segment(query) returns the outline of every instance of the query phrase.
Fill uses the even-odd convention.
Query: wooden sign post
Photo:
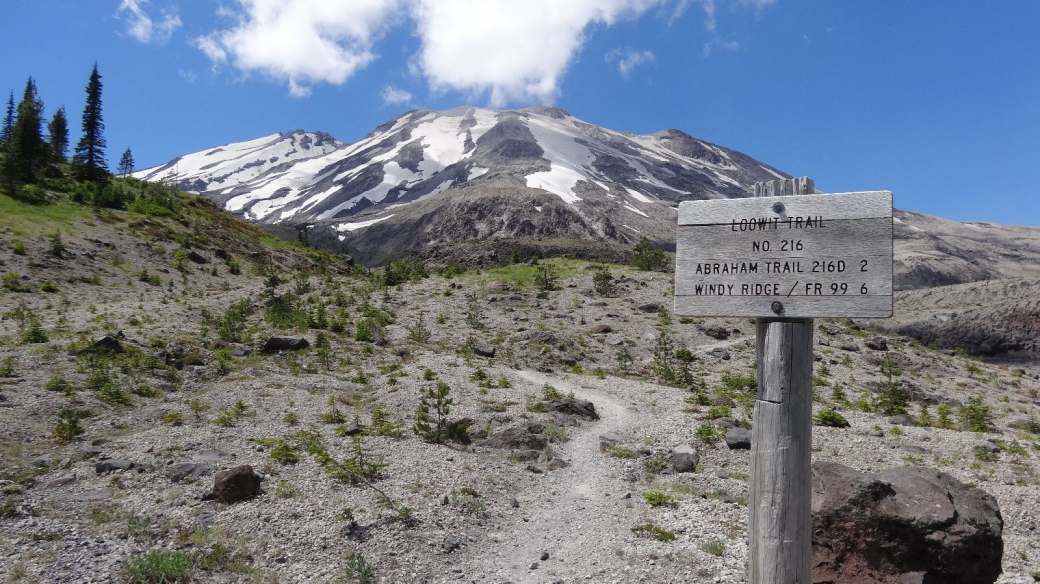
[[[755,198],[682,202],[679,209],[675,287],[675,312],[680,315],[757,317],[757,394],[753,415],[749,509],[749,580],[751,584],[809,584],[811,580],[811,458],[813,317],[887,317],[892,315],[892,198],[890,192],[849,193],[837,195],[814,195],[813,179],[803,178],[756,184]]]

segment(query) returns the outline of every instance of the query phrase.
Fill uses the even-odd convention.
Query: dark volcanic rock
[[[595,410],[594,404],[590,401],[573,398],[563,398],[546,402],[546,405],[550,411],[586,418],[594,420],[598,420],[599,416]]]
[[[301,350],[306,348],[310,345],[306,338],[302,336],[282,336],[276,335],[269,338],[265,343],[263,349],[266,352],[271,352],[297,350]]]
[[[700,461],[700,457],[692,447],[688,445],[682,445],[669,454],[667,459],[673,471],[679,473],[690,473],[695,472],[696,468]]]
[[[263,477],[255,473],[251,465],[242,465],[217,473],[214,479],[214,487],[209,497],[220,502],[231,503],[247,499],[256,495],[259,491]]]
[[[728,448],[732,450],[741,449],[745,449],[746,450],[751,448],[751,431],[745,428],[739,427],[735,427],[727,431],[725,435],[725,440]]]
[[[837,463],[819,462],[813,465],[812,491],[813,535],[813,582],[817,584],[894,584],[899,583],[986,584],[995,582],[1001,571],[1003,521],[996,500],[984,491],[966,486],[949,475],[925,468],[908,466],[894,468],[879,474],[864,474]]]
[[[730,336],[730,331],[726,327],[720,326],[711,326],[703,329],[704,334],[710,337],[714,338],[718,340],[727,340]]]
[[[127,460],[119,459],[105,459],[95,463],[95,470],[97,474],[105,474],[113,472],[117,470],[129,470],[135,468],[135,463]]]
[[[548,443],[548,439],[543,433],[545,425],[538,423],[529,423],[523,426],[516,426],[497,431],[483,443],[486,447],[528,450],[542,450]]]
[[[865,346],[870,349],[874,350],[883,351],[888,351],[888,345],[887,340],[883,337],[878,336],[874,336],[865,341]]]

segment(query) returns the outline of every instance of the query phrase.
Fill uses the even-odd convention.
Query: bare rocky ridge
[[[0,271],[17,273],[17,291],[5,287],[0,301],[0,362],[11,366],[0,382],[0,462],[3,516],[0,520],[0,553],[7,576],[25,581],[126,581],[126,562],[154,550],[188,555],[195,564],[195,581],[347,581],[351,554],[361,554],[379,582],[745,582],[746,574],[748,451],[728,448],[720,435],[749,421],[747,379],[754,375],[754,327],[747,320],[683,319],[669,312],[671,277],[612,265],[617,293],[604,298],[593,293],[593,266],[578,260],[553,260],[561,288],[541,295],[529,282],[538,267],[520,265],[445,278],[437,275],[388,288],[304,249],[264,248],[257,232],[201,204],[182,222],[117,212],[74,217],[61,226],[66,252],[60,259],[46,254],[53,225],[0,224]],[[850,428],[814,426],[814,458],[877,474],[905,464],[937,469],[993,495],[1004,517],[1001,584],[1026,584],[1040,568],[1040,433],[1040,369],[1033,362],[1005,367],[926,347],[897,332],[880,336],[858,323],[816,320],[816,411],[836,407]],[[261,316],[268,293],[248,258],[267,249],[284,281],[276,291],[296,294],[312,317],[323,303],[329,319],[343,318],[344,330],[273,328]],[[451,421],[467,420],[465,437],[438,446],[410,433],[419,399],[431,376],[451,387]],[[862,411],[852,404],[876,399],[885,354],[898,364],[914,417],[926,403],[932,426]],[[107,372],[132,401],[115,406],[84,387],[92,381],[89,353],[69,354],[107,334],[131,357]],[[907,318],[928,306],[962,313],[999,281],[899,293],[897,312]],[[658,384],[653,355],[662,333],[697,356],[691,367],[700,392]],[[264,476],[257,496],[229,504],[207,499],[218,473],[246,465]],[[390,464],[366,485],[335,473],[320,451],[339,463],[350,457],[358,435],[368,455]],[[241,342],[220,342],[215,321],[241,299],[258,310],[247,318]],[[966,432],[956,412],[975,396],[991,409],[991,432]],[[553,411],[547,386],[593,403],[598,419]],[[60,444],[53,434],[63,408],[83,409],[83,434]],[[42,343],[23,343],[18,306],[34,311],[49,339]],[[376,310],[394,316],[371,342],[355,340],[356,325]],[[300,351],[260,351],[272,334],[302,335],[311,346]],[[183,240],[209,263],[173,265]],[[502,449],[494,440],[515,430],[539,440]],[[316,346],[318,331],[331,341],[330,371],[326,371]],[[953,409],[951,428],[936,428],[939,404]],[[402,433],[373,425],[375,404]],[[242,261],[241,274],[233,274],[220,253]],[[1008,295],[1025,304],[1029,292],[1008,285]],[[52,383],[60,373],[71,388],[68,396]],[[633,358],[626,374],[616,369],[625,352]],[[421,318],[430,339],[413,340]],[[25,255],[11,252],[14,238],[25,242]],[[57,285],[57,292],[42,292],[44,281]],[[714,425],[716,442],[701,438]],[[674,462],[693,460],[693,471]]]

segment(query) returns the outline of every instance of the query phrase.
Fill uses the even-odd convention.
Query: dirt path
[[[624,560],[614,553],[622,541],[632,539],[630,528],[636,519],[636,512],[624,497],[632,488],[615,465],[599,451],[599,435],[611,432],[619,433],[640,423],[641,414],[604,391],[580,387],[557,378],[534,372],[519,372],[521,377],[538,384],[550,383],[560,391],[594,403],[601,420],[570,429],[571,439],[559,447],[559,457],[568,462],[569,466],[545,474],[539,487],[540,492],[533,506],[500,537],[500,543],[475,560],[483,569],[481,582],[548,583],[560,581],[573,582],[593,576],[593,581],[609,582],[615,578],[601,580],[604,569],[624,581]],[[540,560],[544,551],[550,555],[548,560]]]

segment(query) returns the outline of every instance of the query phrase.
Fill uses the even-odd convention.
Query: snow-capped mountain
[[[558,108],[544,107],[505,111],[462,107],[446,111],[411,111],[387,123],[353,144],[342,143],[323,133],[294,132],[274,135],[182,156],[166,164],[134,173],[140,179],[173,181],[184,189],[202,194],[248,220],[265,223],[315,224],[336,230],[361,258],[376,261],[431,243],[493,237],[553,237],[629,242],[644,235],[663,243],[674,242],[675,208],[680,200],[746,196],[753,183],[787,176],[741,153],[699,140],[675,129],[642,136],[614,131],[581,121]]]

